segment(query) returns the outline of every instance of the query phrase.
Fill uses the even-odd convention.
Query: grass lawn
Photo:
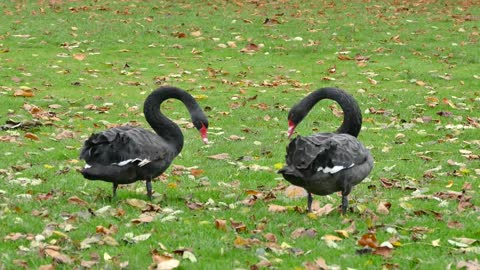
[[[411,269],[479,269],[480,237],[479,216],[480,94],[479,5],[471,1],[403,1],[382,2],[360,1],[73,1],[6,1],[0,3],[0,247],[0,269],[173,269],[325,269]],[[328,85],[345,89],[357,99],[363,111],[364,124],[359,139],[371,151],[375,161],[374,171],[350,194],[350,212],[344,216],[339,213],[340,195],[316,196],[317,214],[305,214],[306,198],[276,173],[285,161],[287,110],[309,92]],[[91,134],[119,124],[134,124],[149,128],[141,112],[146,95],[163,84],[183,88],[195,96],[210,119],[209,145],[204,145],[195,129],[190,128],[188,112],[178,100],[164,103],[162,111],[182,126],[186,145],[171,167],[153,182],[154,200],[148,202],[143,181],[121,187],[112,201],[110,183],[85,180],[78,171],[85,164],[77,158],[84,140]],[[341,124],[341,108],[333,102],[321,101],[297,129],[298,134],[333,131]]]

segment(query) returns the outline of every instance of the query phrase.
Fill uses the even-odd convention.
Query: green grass
[[[478,32],[479,7],[468,2],[447,1],[394,4],[358,2],[330,3],[239,1],[190,2],[146,1],[55,1],[50,4],[4,1],[0,6],[0,122],[37,120],[43,125],[25,129],[0,130],[0,177],[2,184],[0,196],[1,269],[11,269],[23,264],[32,269],[55,263],[55,269],[70,269],[87,260],[97,261],[97,269],[120,269],[128,262],[129,269],[144,269],[153,264],[152,253],[168,253],[180,261],[180,269],[248,269],[262,260],[268,260],[275,269],[303,269],[305,264],[322,257],[329,266],[357,268],[441,269],[478,257],[479,241],[463,249],[447,242],[460,237],[479,239],[478,216],[479,161],[478,114],[480,107]],[[268,211],[270,204],[304,208],[307,200],[288,198],[281,187],[289,184],[275,173],[275,164],[284,163],[288,109],[310,91],[326,86],[341,87],[354,95],[364,112],[364,125],[359,138],[371,151],[375,159],[375,167],[368,179],[354,189],[350,198],[353,212],[343,217],[337,211],[315,218],[293,210],[277,213]],[[76,171],[84,165],[78,158],[79,149],[90,134],[106,129],[110,124],[137,123],[147,128],[142,112],[143,101],[150,91],[164,84],[180,87],[195,95],[209,116],[211,145],[204,146],[195,130],[184,128],[185,148],[174,164],[203,170],[195,177],[188,170],[175,173],[171,168],[153,184],[156,195],[153,204],[162,207],[153,222],[137,225],[130,222],[141,215],[142,210],[129,204],[128,199],[146,200],[144,183],[140,182],[120,188],[117,199],[110,200],[111,184],[99,181],[87,181]],[[332,114],[327,100],[318,104],[297,130],[299,134],[336,130],[341,120]],[[390,257],[357,254],[359,238],[372,231],[380,243],[396,238],[401,245],[395,247]],[[80,248],[82,241],[97,234],[96,228],[111,226],[119,229],[109,234],[119,245],[98,242],[85,249]],[[332,248],[321,238],[348,227],[354,221],[357,229]],[[459,200],[432,196],[448,190],[465,193],[473,205],[458,211]],[[189,118],[182,104],[174,101],[163,105],[162,110],[173,119]],[[272,200],[258,199],[251,207],[242,203],[252,191],[276,194]],[[123,240],[126,233],[151,234],[149,239],[132,244]],[[292,232],[301,227],[316,229],[316,236],[293,238]],[[341,197],[334,195],[316,198],[321,206],[330,203],[337,208]],[[250,42],[261,46],[260,50],[251,54],[239,52]],[[187,248],[198,260],[193,262],[174,251]],[[377,207],[382,201],[392,204],[388,214],[378,213]],[[18,178],[41,179],[38,185],[14,183]],[[33,97],[13,96],[20,89],[32,89]],[[229,152],[230,160],[214,160],[206,157]],[[245,224],[247,230],[236,232],[229,220]],[[215,227],[215,220],[227,220],[226,232]],[[24,105],[36,105],[42,112],[33,116]],[[73,138],[55,139],[63,131],[72,131]],[[162,221],[169,209],[177,212],[170,221]],[[101,215],[90,214],[108,205],[112,209]],[[276,18],[281,24],[264,25],[265,18]],[[194,211],[186,205],[190,202],[198,203],[204,207]],[[53,249],[70,258],[71,264],[64,263]],[[266,233],[275,234],[277,243],[267,243]],[[370,58],[363,65],[354,60],[356,55]],[[394,183],[396,187],[386,188],[379,179]],[[72,196],[80,198],[86,205],[72,203]],[[466,159],[460,150],[471,151],[472,159]],[[258,239],[257,243],[247,244],[238,239]],[[230,135],[242,136],[244,140],[232,141]],[[340,60],[340,51],[353,60]],[[39,140],[29,140],[27,132],[36,135]],[[427,196],[412,198],[414,190]],[[92,104],[108,111],[91,110]],[[10,239],[14,233],[21,233],[20,239]],[[269,170],[253,170],[258,164]],[[431,245],[438,238],[441,246]],[[430,175],[424,171],[436,168]],[[237,47],[228,47],[233,41]]]

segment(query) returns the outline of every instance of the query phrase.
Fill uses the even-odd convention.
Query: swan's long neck
[[[308,113],[313,107],[316,103],[323,99],[330,99],[335,101],[339,104],[342,109],[344,113],[344,118],[341,126],[337,129],[336,133],[346,133],[351,135],[357,137],[361,129],[362,121],[362,116],[361,111],[355,99],[350,95],[344,91],[339,89],[333,88],[321,88],[314,92],[313,92],[300,102],[298,105],[303,107],[304,110]]]
[[[191,116],[196,110],[201,110],[199,106],[192,96],[177,88],[173,87],[161,87],[150,94],[144,102],[144,114],[147,121],[155,132],[166,141],[171,146],[174,148],[178,155],[181,151],[184,144],[184,137],[178,125],[161,113],[160,108],[161,104],[166,100],[172,98],[182,101],[187,108]]]

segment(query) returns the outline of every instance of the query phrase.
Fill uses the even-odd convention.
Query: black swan
[[[354,98],[343,90],[335,88],[321,88],[311,93],[290,109],[288,116],[288,138],[292,135],[296,127],[307,115],[316,103],[323,99],[330,99],[335,101],[343,108],[344,116],[342,125],[333,133],[319,133],[306,137],[299,136],[292,140],[287,147],[286,161],[287,165],[278,171],[286,180],[295,185],[305,188],[308,193],[307,209],[311,213],[312,194],[327,195],[338,191],[342,192],[342,213],[346,213],[348,206],[348,196],[354,186],[361,182],[371,171],[373,167],[373,159],[370,153],[356,138],[361,130],[362,118],[360,109]]]
[[[203,142],[207,144],[208,119],[194,98],[190,94],[178,88],[165,86],[157,89],[148,96],[144,103],[144,114],[147,121],[156,134],[139,127],[125,126],[111,128],[102,132],[91,135],[85,142],[80,154],[80,158],[86,161],[85,167],[81,172],[86,179],[93,180],[101,180],[113,183],[113,197],[116,197],[116,190],[119,184],[128,184],[140,180],[146,180],[147,196],[152,200],[152,189],[151,180],[164,172],[169,166],[174,158],[182,151],[184,140],[180,127],[160,112],[160,107],[163,101],[172,98],[182,101],[189,111],[194,126],[200,132]]]

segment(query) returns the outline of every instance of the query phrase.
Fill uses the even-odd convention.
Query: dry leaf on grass
[[[221,154],[211,155],[213,156],[208,156],[208,158],[216,160],[225,160],[230,158],[230,155],[227,153],[219,153]]]

